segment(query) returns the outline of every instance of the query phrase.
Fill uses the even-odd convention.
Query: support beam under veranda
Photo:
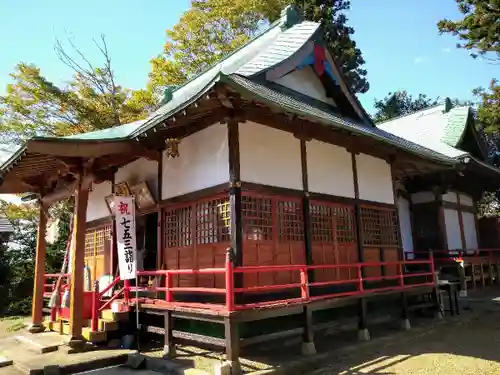
[[[43,316],[43,307],[44,301],[43,297],[45,280],[44,276],[45,270],[46,242],[47,212],[47,206],[40,201],[39,206],[39,217],[37,234],[34,281],[34,287],[32,303],[32,318],[31,325],[28,332],[35,333],[42,332],[44,329],[42,322]]]

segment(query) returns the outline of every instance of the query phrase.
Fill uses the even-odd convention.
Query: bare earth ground
[[[383,345],[371,346],[358,350],[343,358],[332,358],[331,362],[322,369],[309,373],[309,375],[332,375],[336,374],[349,375],[369,374],[374,375],[401,375],[405,374],[438,375],[459,374],[464,375],[481,374],[485,375],[500,374],[500,305],[495,305],[493,301],[480,315],[465,323],[458,321],[453,324],[438,325],[435,330],[423,335],[415,336],[408,332],[406,338],[388,342]],[[470,302],[475,311],[479,308],[477,303]]]

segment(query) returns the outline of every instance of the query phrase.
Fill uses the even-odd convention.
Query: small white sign
[[[120,276],[121,280],[135,279],[137,267],[136,252],[136,239],[135,216],[135,205],[134,198],[129,196],[115,196],[114,200],[116,228],[117,249],[118,255]]]

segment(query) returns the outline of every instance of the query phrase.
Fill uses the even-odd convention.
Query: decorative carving
[[[180,156],[179,151],[179,146],[180,140],[176,138],[169,138],[165,140],[165,146],[166,156],[169,158],[176,158]]]
[[[146,182],[142,182],[131,187],[131,192],[136,197],[135,201],[138,209],[141,210],[152,206],[156,203]]]

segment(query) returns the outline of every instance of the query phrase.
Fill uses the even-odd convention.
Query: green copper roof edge
[[[375,134],[369,134],[358,131],[357,129],[348,127],[340,123],[336,123],[337,126],[350,132],[363,136],[369,137],[397,147],[404,149],[408,152],[416,155],[422,157],[422,154],[404,147],[402,145],[385,138],[378,136]],[[245,94],[250,96],[257,97],[266,104],[276,105],[277,104],[255,93],[240,85],[229,76],[221,76],[220,81],[228,84],[243,95]],[[431,153],[442,155],[439,157],[430,153],[426,153],[425,157],[431,160],[449,165],[457,165],[458,160],[436,152]],[[288,106],[282,104],[284,109],[300,114],[306,117],[313,117],[319,122],[329,125],[333,123],[320,117],[295,108],[291,108]],[[420,146],[424,148],[426,147]]]
[[[452,108],[447,112],[449,116],[446,123],[443,136],[441,137],[441,141],[451,146],[456,148],[460,143],[463,139],[470,114],[470,107],[468,107],[468,112],[463,121],[461,125],[461,130],[455,130],[451,129],[452,121],[456,120],[459,115],[454,115],[451,111],[460,107]]]
[[[219,71],[205,86],[190,98],[168,112],[154,117],[147,121],[137,129],[127,136],[128,139],[132,139],[137,137],[141,135],[150,130],[169,117],[173,116],[195,102],[202,96],[208,92],[215,84],[219,80],[222,73]]]

